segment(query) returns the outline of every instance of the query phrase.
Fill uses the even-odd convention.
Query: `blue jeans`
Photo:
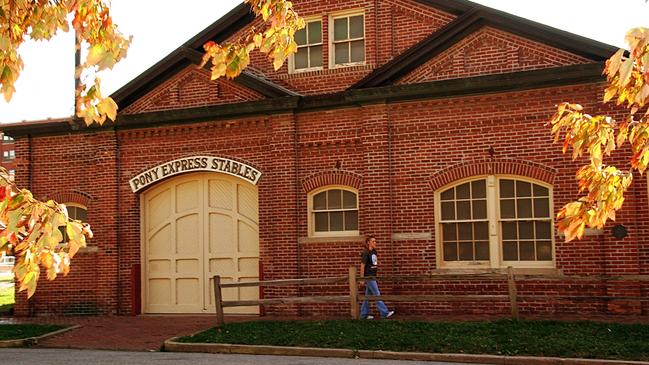
[[[376,296],[380,295],[380,294],[377,282],[374,280],[366,280],[365,283],[366,288],[365,291],[365,295],[372,295]],[[382,318],[386,317],[389,312],[387,307],[383,301],[377,300],[376,302],[376,306]],[[369,314],[369,304],[366,299],[362,304],[360,312],[360,318],[366,318]]]

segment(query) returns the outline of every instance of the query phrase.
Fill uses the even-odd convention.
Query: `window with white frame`
[[[15,158],[15,150],[6,150],[3,152],[3,156],[4,160],[11,160]]]
[[[322,27],[322,19],[306,20],[306,27],[295,32],[294,39],[297,45],[297,51],[293,54],[289,60],[289,67],[291,72],[295,72],[319,69],[322,69],[323,63],[323,50]]]
[[[11,142],[15,140],[11,137],[7,135],[3,135],[3,141],[6,142]]]
[[[365,62],[364,20],[364,14],[360,13],[353,13],[344,15],[332,16],[330,24],[330,44],[331,64],[333,67],[338,66],[361,64]]]
[[[311,236],[350,236],[359,234],[358,225],[358,196],[357,191],[347,187],[328,187],[309,194],[309,223]]]
[[[70,219],[79,220],[86,223],[87,217],[87,208],[81,205],[74,203],[66,203],[67,212]],[[59,228],[63,236],[62,242],[68,242],[68,237],[65,226],[58,227]]]
[[[516,177],[494,175],[462,182],[451,187],[447,187],[436,193],[436,210],[438,253],[438,266],[450,268],[455,267],[484,267],[499,268],[508,266],[538,268],[554,267],[553,233],[551,200],[551,188],[543,183]]]

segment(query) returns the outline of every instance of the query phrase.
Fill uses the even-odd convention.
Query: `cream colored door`
[[[143,284],[144,313],[197,313],[214,311],[212,275],[221,275],[224,282],[233,281],[258,280],[258,204],[257,187],[235,177],[214,173],[197,173],[173,178],[143,194]],[[258,290],[254,288],[229,289],[224,292],[224,300],[259,299]],[[232,313],[258,313],[258,306],[233,308]]]

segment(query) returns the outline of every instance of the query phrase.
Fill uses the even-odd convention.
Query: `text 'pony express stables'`
[[[167,162],[147,170],[137,175],[129,181],[132,191],[136,192],[162,179],[182,173],[204,171],[210,171],[224,173],[243,179],[255,185],[256,185],[261,176],[261,172],[253,167],[243,163],[220,157],[200,156],[192,156]]]

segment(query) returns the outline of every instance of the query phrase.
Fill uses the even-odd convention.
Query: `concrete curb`
[[[8,340],[4,340],[0,341],[0,348],[25,347],[32,346],[36,345],[40,341],[53,336],[72,330],[76,329],[81,327],[81,325],[74,325],[72,326],[63,328],[59,330],[47,333],[43,335],[35,337],[31,337],[22,339]]]
[[[649,365],[649,362],[593,359],[545,357],[484,355],[402,352],[320,348],[245,345],[227,344],[183,343],[175,341],[178,337],[164,341],[163,350],[171,352],[194,352],[236,354],[298,356],[376,359],[397,360],[407,360],[474,363],[504,365],[621,365],[626,364]]]

